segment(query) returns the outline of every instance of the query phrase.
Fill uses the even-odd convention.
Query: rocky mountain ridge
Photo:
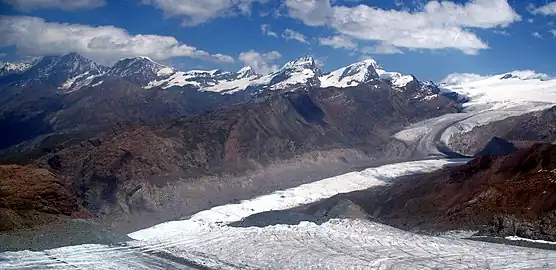
[[[24,72],[0,77],[0,102],[3,106],[0,110],[0,127],[14,131],[0,136],[0,149],[32,139],[39,135],[70,130],[95,129],[101,126],[115,125],[120,122],[151,123],[181,116],[194,115],[232,104],[265,98],[276,93],[315,88],[320,88],[326,75],[318,67],[312,57],[304,57],[288,62],[281,69],[266,75],[257,74],[249,67],[245,67],[236,72],[228,72],[221,70],[199,70],[181,71],[155,62],[147,57],[135,57],[122,59],[110,67],[104,67],[76,53],[71,53],[61,56],[45,56]],[[411,76],[413,80],[404,85],[395,82],[396,76],[380,78],[374,68],[379,65],[373,60],[368,60],[352,65],[341,80],[350,80],[349,86],[354,86],[375,81],[383,81],[401,90],[418,87],[422,88],[419,98],[431,97],[441,92],[427,86],[435,84],[419,82]],[[341,85],[340,81],[334,84],[329,76],[326,86]]]

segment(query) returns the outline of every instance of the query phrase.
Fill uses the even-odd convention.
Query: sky
[[[103,65],[110,65],[124,57],[147,56],[157,61],[184,70],[217,68],[232,71],[248,65],[261,74],[271,72],[290,60],[307,55],[313,56],[325,72],[365,59],[373,58],[387,70],[416,75],[420,79],[438,81],[452,73],[499,74],[515,70],[529,70],[556,75],[556,1],[490,0],[435,1],[417,0],[160,0],[0,0],[0,61],[20,61],[39,56],[77,52]]]

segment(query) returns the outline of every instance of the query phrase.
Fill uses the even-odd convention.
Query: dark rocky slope
[[[355,165],[379,159],[383,161],[408,158],[412,150],[402,143],[389,139],[392,134],[411,123],[459,110],[459,104],[441,96],[430,99],[415,98],[419,88],[397,90],[385,82],[375,82],[345,89],[327,88],[273,95],[260,102],[255,101],[219,109],[212,112],[155,125],[143,126],[126,125],[115,127],[84,141],[64,142],[51,147],[36,163],[51,170],[69,185],[85,207],[96,215],[116,224],[126,223],[131,230],[169,219],[174,219],[215,204],[226,203],[272,189],[290,186],[313,180],[310,175],[320,177],[347,169],[346,162]],[[320,173],[314,175],[309,168],[317,168]]]

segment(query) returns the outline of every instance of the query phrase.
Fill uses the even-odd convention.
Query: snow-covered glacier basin
[[[233,204],[221,206],[197,213],[188,219],[164,223],[129,234],[134,240],[122,246],[82,245],[37,252],[11,252],[0,254],[0,269],[188,269],[192,268],[225,269],[447,269],[513,269],[526,268],[551,269],[556,268],[556,252],[449,238],[427,236],[411,233],[373,222],[362,220],[336,219],[319,225],[305,221],[297,225],[282,225],[242,228],[227,226],[230,222],[238,221],[253,214],[273,210],[285,209],[327,198],[337,194],[387,184],[398,176],[431,171],[450,165],[460,164],[465,160],[451,160],[435,159],[386,165],[329,178]]]

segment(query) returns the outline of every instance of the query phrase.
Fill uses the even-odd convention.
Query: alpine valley
[[[269,253],[284,269],[315,266],[314,258],[327,267],[352,267],[372,254],[371,261],[395,269],[413,269],[405,257],[433,256],[442,259],[425,261],[427,267],[452,268],[471,265],[505,268],[526,259],[554,268],[556,254],[545,250],[526,257],[527,249],[432,236],[454,230],[466,230],[491,241],[506,241],[508,236],[548,242],[556,240],[555,154],[556,128],[556,78],[531,71],[516,71],[484,77],[455,73],[441,82],[422,81],[412,75],[388,70],[371,58],[325,73],[310,55],[290,61],[269,74],[258,74],[249,66],[234,72],[219,70],[179,70],[144,57],[125,58],[106,68],[74,52],[59,56],[45,56],[30,64],[5,63],[0,69],[0,199],[0,243],[19,242],[19,246],[0,246],[7,250],[50,250],[51,258],[39,252],[14,253],[1,262],[21,262],[24,255],[55,266],[54,257],[69,263],[85,258],[88,263],[101,258],[117,266],[129,255],[164,268],[180,263],[196,268],[269,269]],[[292,241],[313,247],[305,250],[312,258],[299,257],[301,247],[287,248]],[[474,256],[482,251],[493,255],[487,260]],[[125,242],[121,249],[104,245]],[[330,256],[341,249],[341,256]]]

